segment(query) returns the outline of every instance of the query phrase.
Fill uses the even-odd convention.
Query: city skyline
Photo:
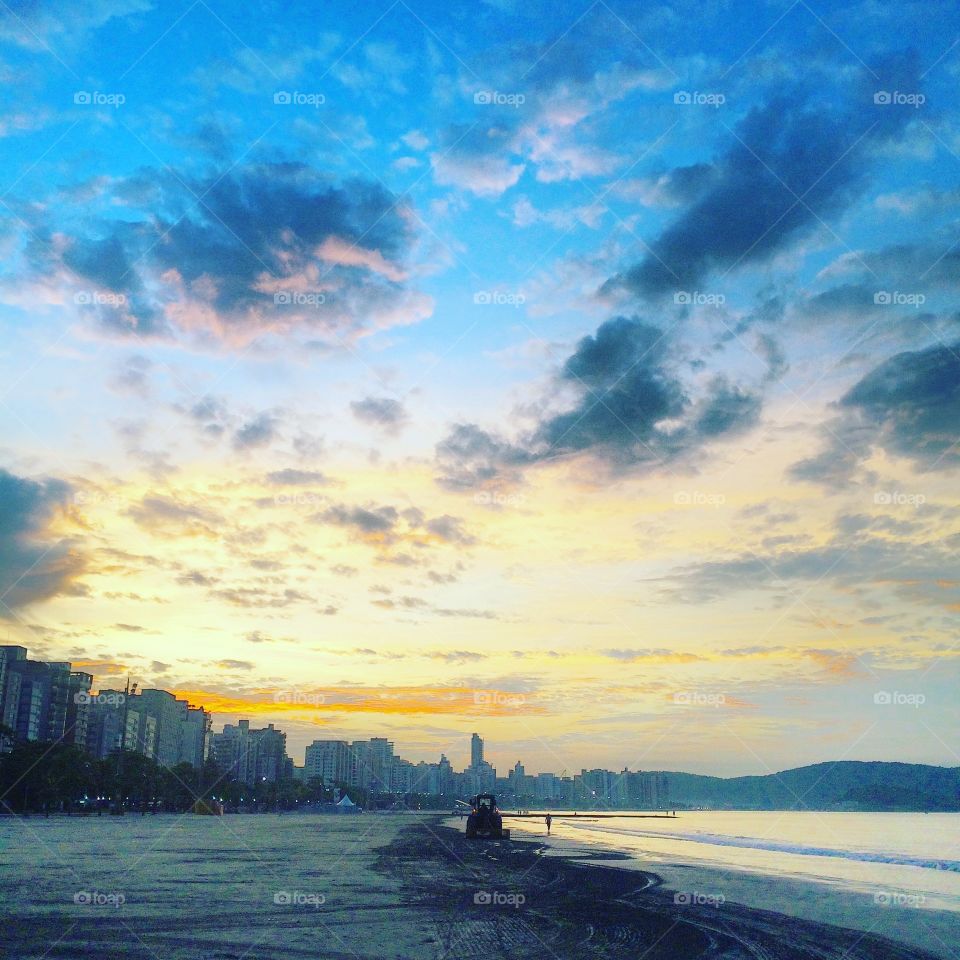
[[[15,744],[65,745],[78,747],[95,760],[105,760],[119,749],[138,754],[170,769],[185,762],[197,770],[211,760],[219,770],[218,779],[254,787],[260,781],[320,778],[327,787],[337,784],[401,796],[422,793],[467,797],[486,790],[547,803],[560,798],[586,800],[585,783],[604,784],[599,796],[616,793],[621,805],[634,800],[666,802],[668,781],[656,779],[666,775],[691,773],[674,766],[630,770],[630,763],[574,768],[528,770],[523,760],[489,762],[486,739],[473,730],[462,766],[458,758],[460,743],[441,745],[438,761],[429,755],[401,756],[406,747],[370,730],[352,741],[329,732],[327,738],[315,738],[304,746],[304,764],[296,764],[297,746],[288,751],[287,732],[271,723],[256,728],[248,718],[218,721],[203,705],[192,704],[163,689],[144,688],[127,678],[123,687],[93,689],[93,676],[66,662],[33,661],[25,647],[0,644],[0,752],[9,752]],[[912,695],[884,692],[874,695],[878,705],[917,706]],[[311,697],[302,690],[288,702],[298,706]]]
[[[26,647],[0,644],[0,755],[25,744],[76,747],[92,759],[105,760],[118,751],[135,753],[170,769],[184,762],[197,770],[212,760],[220,772],[219,777],[252,787],[261,781],[319,777],[329,786],[339,784],[403,795],[418,792],[413,784],[416,778],[436,788],[428,791],[442,795],[456,791],[465,796],[494,789],[515,794],[527,774],[520,758],[505,777],[498,777],[496,768],[485,758],[485,740],[475,731],[469,740],[469,759],[459,771],[445,753],[456,755],[456,746],[449,743],[436,762],[419,758],[415,763],[395,752],[395,742],[376,736],[357,740],[315,739],[304,748],[304,763],[298,766],[288,750],[286,732],[270,723],[258,729],[245,717],[235,724],[223,721],[215,731],[215,719],[203,705],[191,704],[167,690],[144,688],[128,678],[122,689],[101,687],[94,692],[92,674],[73,670],[71,663],[32,660]],[[575,776],[553,771],[539,771],[533,778],[574,784]]]
[[[868,5],[819,12],[806,4],[654,7],[602,0],[574,13],[540,2],[326,4],[319,10],[202,1],[174,12],[149,0],[108,0],[51,15],[43,2],[0,13],[0,65],[8,94],[0,124],[4,252],[0,275],[0,636],[48,661],[68,661],[106,689],[130,677],[205,707],[224,722],[282,726],[296,751],[328,731],[352,741],[373,729],[425,758],[481,728],[499,751],[544,770],[594,765],[752,775],[837,758],[957,764],[958,689],[960,374],[958,319],[956,49],[960,12],[943,3],[908,18]]]

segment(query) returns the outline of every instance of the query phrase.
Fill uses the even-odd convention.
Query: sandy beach
[[[539,842],[543,857],[606,865],[622,871],[635,871],[660,877],[662,889],[681,895],[697,893],[703,897],[722,897],[726,906],[738,904],[799,920],[852,929],[865,934],[874,934],[950,959],[956,956],[955,947],[960,938],[960,912],[915,906],[908,895],[848,889],[825,877],[820,883],[780,876],[773,878],[765,873],[722,869],[694,860],[653,858],[642,860],[606,854],[602,849],[575,839],[555,836],[545,837],[543,824],[513,822],[514,838]]]
[[[0,938],[4,956],[33,959],[101,956],[161,960],[279,960],[283,958],[429,958],[502,957],[597,958],[642,954],[650,960],[765,958],[769,960],[835,957],[902,960],[948,954],[897,944],[861,930],[849,930],[738,904],[732,895],[721,904],[697,901],[679,904],[667,878],[648,870],[620,869],[580,851],[588,862],[556,855],[535,838],[504,843],[465,843],[459,831],[436,816],[397,815],[340,817],[266,816],[2,820],[0,824],[0,893],[7,917]],[[697,872],[695,890],[736,889]],[[756,891],[741,887],[746,903]]]

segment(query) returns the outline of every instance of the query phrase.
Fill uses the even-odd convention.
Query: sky
[[[215,727],[241,717],[282,726],[296,762],[311,739],[389,737],[402,757],[466,765],[475,729],[501,773],[520,758],[530,772],[603,767],[753,775],[826,760],[897,760],[958,766],[960,468],[960,207],[960,13],[952,3],[848,3],[392,2],[307,4],[100,0],[76,7],[10,0],[0,16],[0,636],[44,659],[70,660],[105,690],[131,680],[171,690],[215,712]]]

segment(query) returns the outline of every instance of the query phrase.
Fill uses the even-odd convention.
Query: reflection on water
[[[707,866],[810,879],[825,880],[878,895],[905,896],[925,907],[960,911],[960,814],[684,811],[667,820],[621,818],[590,820],[588,814],[576,819],[556,819],[553,826],[554,835],[629,853],[646,862],[697,861]]]

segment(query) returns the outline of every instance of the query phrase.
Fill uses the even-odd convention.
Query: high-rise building
[[[19,655],[25,648],[7,647],[8,654],[4,655],[4,713],[7,724],[15,733],[16,739],[30,741],[64,741],[67,724],[68,707],[72,696],[71,664],[66,662],[51,662],[33,661]]]
[[[146,711],[156,719],[156,746],[154,759],[164,766],[173,767],[180,761],[182,745],[183,728],[187,715],[188,705],[186,701],[179,700],[170,692],[158,689],[145,689],[138,695],[138,702]]]
[[[20,695],[21,677],[20,673],[10,668],[13,662],[26,659],[27,652],[26,648],[13,645],[0,646],[0,725],[8,732],[0,734],[0,750],[7,751],[12,748],[16,735]]]
[[[327,786],[345,783],[350,783],[353,770],[352,758],[350,748],[346,741],[332,740],[316,740],[306,747],[304,770],[306,779],[319,776]]]
[[[484,761],[484,742],[478,733],[473,733],[471,739],[471,767],[477,767]]]
[[[125,750],[142,753],[151,757],[155,743],[156,722],[154,717],[146,713],[138,697],[126,694],[123,690],[101,689],[97,694],[89,697],[86,742],[87,751],[96,757],[102,759],[121,747]]]
[[[207,756],[211,722],[211,717],[203,707],[189,707],[183,717],[180,741],[179,762],[186,762],[197,768],[202,766]]]
[[[85,749],[86,745],[90,715],[90,694],[93,678],[91,674],[79,671],[74,671],[70,673],[69,694],[66,711],[66,719],[64,733],[64,741]]]
[[[452,767],[445,755],[441,754],[440,760],[438,764],[437,781],[437,788],[435,792],[440,795],[449,796],[453,794],[453,776]]]
[[[258,782],[275,782],[289,772],[286,751],[286,734],[276,729],[270,723],[266,728],[250,729],[250,720],[242,719],[235,725],[225,724],[221,733],[214,734],[211,739],[211,752],[217,764],[226,775],[251,786]]]
[[[553,803],[558,799],[557,776],[552,773],[547,772],[537,774],[535,781],[534,795],[537,803]]]
[[[255,777],[261,781],[275,782],[289,774],[289,759],[286,752],[286,734],[278,729],[271,723],[265,728],[253,731],[257,746]]]
[[[394,758],[391,770],[390,791],[394,793],[405,794],[413,792],[415,780],[415,767],[411,762],[400,758]]]
[[[355,786],[376,792],[389,792],[394,758],[394,744],[385,738],[372,738],[368,740],[356,741],[350,744],[351,764],[350,783]]]
[[[20,693],[21,675],[16,671],[9,668],[14,661],[24,661],[27,656],[27,649],[23,647],[14,645],[2,645],[0,649],[0,723],[11,731],[16,732]]]

